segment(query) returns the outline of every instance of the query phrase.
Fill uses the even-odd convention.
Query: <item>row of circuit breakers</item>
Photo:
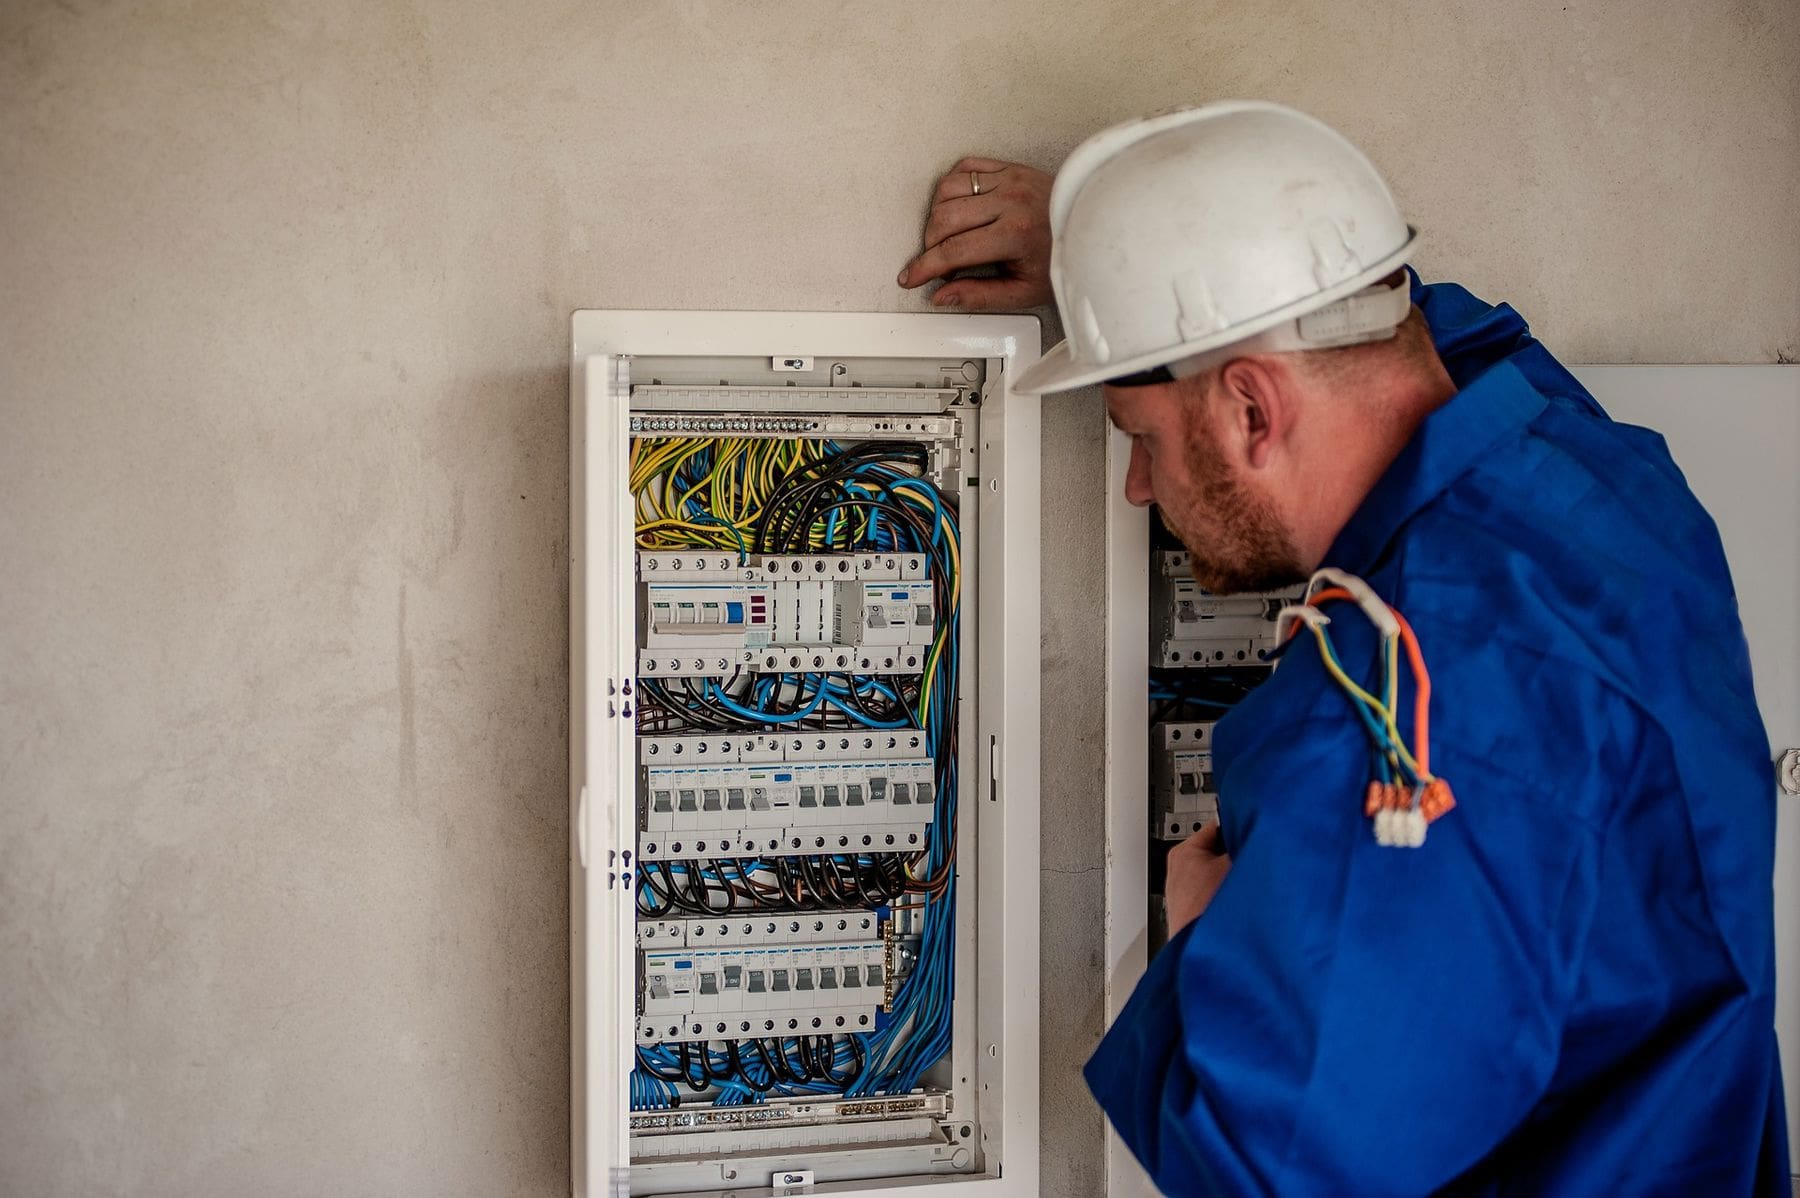
[[[1299,599],[1302,589],[1221,596],[1205,591],[1193,578],[1188,552],[1164,549],[1152,551],[1150,660],[1153,672],[1226,671],[1244,677],[1244,690],[1266,674],[1275,642],[1277,616],[1282,607]],[[1220,818],[1212,757],[1213,719],[1186,718],[1188,711],[1175,717],[1152,721],[1150,732],[1150,778],[1153,839],[1179,842]]]
[[[848,671],[891,675],[920,673],[934,631],[933,592],[922,556],[887,554],[787,555],[740,560],[733,554],[655,552],[638,555],[645,621],[640,637],[639,676],[651,678],[726,674],[737,668]]]
[[[643,982],[637,1041],[645,1045],[712,1038],[810,1035],[868,1031],[891,997],[890,945],[876,911],[834,911],[805,914],[758,915],[638,922],[638,936]]]
[[[644,862],[707,862],[839,854],[919,852],[935,815],[934,760],[923,732],[857,730],[640,737],[640,856]],[[777,555],[639,551],[639,678],[703,680],[742,673],[823,672],[906,676],[923,673],[936,629],[932,586],[922,555],[882,553]],[[636,1041],[641,1045],[746,1037],[825,1035],[870,1031],[893,998],[897,944],[894,925],[872,909],[639,920],[640,1008]]]

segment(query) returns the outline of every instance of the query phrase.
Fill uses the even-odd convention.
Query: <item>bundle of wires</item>
[[[722,1106],[759,1101],[771,1093],[786,1095],[840,1095],[860,1078],[866,1066],[866,1035],[813,1035],[784,1038],[761,1038],[639,1046],[636,1067],[631,1076],[632,1109],[664,1109],[679,1106],[683,1088]]]
[[[834,673],[735,674],[726,679],[642,679],[639,731],[670,732],[822,728],[921,729],[933,754],[938,806],[921,851],[648,863],[639,873],[638,910],[647,916],[882,906],[920,931],[916,956],[876,1032],[833,1037],[830,1049],[789,1041],[663,1045],[641,1051],[631,1090],[634,1109],[678,1101],[677,1081],[715,1094],[717,1103],[758,1102],[770,1095],[909,1093],[950,1047],[953,980],[957,775],[956,695],[960,638],[960,540],[955,508],[927,477],[928,452],[915,442],[640,437],[632,443],[630,475],[640,548],[725,550],[750,555],[826,552],[914,552],[927,558],[934,585],[935,632],[920,675],[887,677]]]
[[[864,728],[886,730],[916,727],[914,713],[921,683],[916,679],[828,673],[792,673],[752,674],[739,670],[723,681],[690,678],[642,679],[639,684],[645,703],[639,731],[665,733],[736,731],[751,727],[810,729]]]
[[[1374,819],[1377,842],[1396,847],[1417,847],[1423,843],[1426,827],[1455,806],[1448,783],[1430,773],[1429,734],[1430,678],[1413,629],[1396,609],[1380,602],[1360,579],[1344,578],[1354,586],[1330,586],[1308,595],[1305,609],[1294,609],[1296,628],[1304,623],[1315,635],[1325,669],[1349,699],[1369,739],[1374,773],[1365,792],[1365,814]],[[1348,601],[1373,616],[1379,629],[1387,623],[1393,631],[1382,631],[1380,698],[1359,685],[1343,667],[1327,629],[1328,621],[1317,614],[1323,604]],[[1416,753],[1398,729],[1399,654],[1403,643],[1414,680],[1415,694],[1413,728]]]
[[[1151,724],[1181,719],[1196,720],[1213,720],[1238,703],[1269,675],[1268,668],[1236,668],[1214,670],[1153,670],[1150,676]]]
[[[637,897],[637,912],[645,918],[702,917],[727,913],[789,913],[889,907],[917,889],[905,872],[902,853],[873,853],[755,858],[726,858],[701,861],[640,861]]]

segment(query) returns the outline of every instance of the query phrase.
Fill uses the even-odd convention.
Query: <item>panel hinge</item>
[[[609,1190],[612,1198],[630,1198],[630,1171],[628,1167],[615,1167],[609,1173]]]
[[[999,780],[1001,769],[1001,760],[996,735],[990,735],[989,747],[990,751],[989,775],[990,789],[989,797],[991,802],[997,802],[999,795]]]
[[[1800,795],[1800,748],[1788,748],[1777,761],[1777,777],[1781,790],[1787,795]]]

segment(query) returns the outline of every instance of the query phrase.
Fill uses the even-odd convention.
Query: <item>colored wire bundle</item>
[[[1331,586],[1309,594],[1305,605],[1316,612],[1325,603],[1348,601],[1371,615],[1382,631],[1380,696],[1371,693],[1352,679],[1341,663],[1326,627],[1329,621],[1321,618],[1299,619],[1314,633],[1326,671],[1347,695],[1370,741],[1375,774],[1365,793],[1365,814],[1374,818],[1378,843],[1413,848],[1423,843],[1425,827],[1452,808],[1455,801],[1448,784],[1430,773],[1429,716],[1431,682],[1415,633],[1400,613],[1377,599],[1361,580],[1345,577],[1347,585]],[[1413,746],[1409,746],[1398,725],[1400,657],[1402,645],[1414,679]]]
[[[684,1089],[722,1106],[761,1101],[770,1096],[840,1095],[860,1079],[866,1066],[868,1037],[859,1033],[781,1038],[683,1042],[639,1047],[631,1082],[632,1109],[667,1109],[679,1106]]]
[[[743,730],[747,726],[812,730],[861,728],[889,730],[915,727],[920,681],[909,678],[880,678],[868,675],[789,673],[753,675],[740,670],[721,682],[708,679],[680,678],[639,680],[642,697],[639,725],[640,732],[679,733]]]
[[[905,874],[904,854],[885,853],[641,862],[638,874],[637,911],[646,918],[699,917],[724,914],[805,912],[875,908],[893,905],[908,891],[918,889]]]
[[[1205,720],[1215,719],[1238,703],[1268,676],[1268,668],[1237,668],[1210,671],[1179,669],[1152,671],[1150,676],[1151,724],[1180,719]]]
[[[923,730],[933,755],[937,806],[920,851],[823,854],[813,856],[645,862],[639,870],[637,904],[645,918],[884,907],[917,941],[886,1015],[875,1032],[785,1041],[708,1042],[641,1049],[631,1088],[633,1109],[660,1109],[676,1102],[682,1085],[721,1104],[761,1101],[766,1095],[908,1093],[950,1047],[955,939],[955,868],[958,789],[956,709],[960,639],[961,547],[955,506],[926,476],[930,454],[916,442],[674,437],[633,439],[630,467],[640,549],[724,549],[740,556],[810,552],[897,552],[923,555],[933,582],[935,630],[921,673],[903,676],[796,672],[640,680],[639,731],[657,733],[859,728]]]

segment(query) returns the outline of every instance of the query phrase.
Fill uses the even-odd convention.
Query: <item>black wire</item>
[[[928,457],[923,447],[915,442],[862,442],[831,457],[806,463],[781,480],[766,501],[752,535],[757,553],[788,552],[796,540],[802,544],[811,525],[803,521],[803,514],[815,492],[844,484],[864,466],[885,465],[892,469],[895,462],[912,465],[922,476],[929,467]]]
[[[821,1050],[823,1053],[821,1073],[826,1081],[835,1086],[847,1086],[857,1075],[853,1072],[842,1078],[835,1073],[832,1067],[835,1060],[835,1045],[832,1035],[823,1035],[815,1038],[823,1044],[822,1049],[815,1045],[815,1058]]]
[[[802,1036],[797,1038],[798,1051],[803,1066],[810,1079],[820,1076],[821,1071],[818,1063],[813,1056],[813,1048],[810,1037]]]
[[[702,1049],[702,1080],[698,1082],[694,1080],[691,1070],[691,1062],[688,1042],[683,1041],[678,1045],[678,1057],[684,1081],[689,1088],[698,1093],[704,1092],[709,1088],[710,1079],[705,1076],[704,1049]]]
[[[685,912],[704,915],[710,913],[709,907],[697,897],[693,888],[695,876],[694,862],[681,862],[686,867],[683,871],[681,883],[676,881],[673,868],[675,863],[666,861],[656,863],[661,869],[664,880],[681,909]],[[682,893],[685,886],[686,894]]]
[[[853,1034],[848,1036],[853,1060],[853,1069],[849,1080],[853,1082],[862,1075],[866,1066],[866,1057],[862,1042],[859,1036]]]
[[[767,1093],[774,1087],[776,1080],[771,1070],[764,1069],[766,1075],[760,1083],[743,1066],[738,1041],[729,1041],[727,1051],[732,1074],[742,1081],[756,1093]]]
[[[892,879],[884,874],[879,864],[871,863],[867,865],[854,859],[851,864],[857,876],[859,889],[866,900],[877,906],[889,904],[900,892],[898,888],[894,888]]]

